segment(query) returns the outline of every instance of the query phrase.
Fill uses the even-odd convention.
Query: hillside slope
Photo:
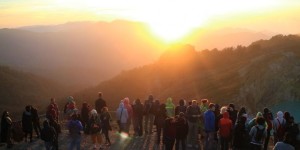
[[[245,105],[251,110],[260,109],[265,106],[271,106],[279,102],[286,101],[298,101],[300,97],[300,37],[292,35],[287,36],[277,35],[268,40],[261,40],[253,43],[247,47],[226,48],[221,51],[214,50],[196,51],[192,45],[175,45],[165,52],[157,62],[127,71],[124,71],[116,77],[101,83],[96,87],[87,89],[76,94],[76,98],[80,100],[87,100],[93,103],[92,99],[95,99],[98,91],[102,91],[105,95],[105,97],[110,105],[115,108],[121,99],[128,96],[132,100],[139,98],[145,100],[148,94],[153,94],[157,100],[165,101],[167,97],[172,96],[176,102],[181,98],[186,98],[187,100],[204,98],[208,98],[215,102],[222,104],[227,104],[232,101],[240,105]]]
[[[43,114],[48,104],[51,97],[59,97],[63,96],[63,94],[67,93],[66,89],[57,84],[53,82],[37,76],[32,74],[22,72],[13,70],[7,67],[1,66],[0,67],[0,112],[7,110],[13,114],[18,114],[18,117],[20,117],[21,112],[24,111],[26,105],[32,105],[39,108]],[[12,115],[16,118],[17,116]]]

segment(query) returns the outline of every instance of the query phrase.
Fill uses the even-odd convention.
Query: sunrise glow
[[[67,22],[84,21],[112,21],[116,19],[121,19],[137,21],[146,23],[149,27],[151,32],[161,39],[167,42],[177,41],[197,28],[211,25],[216,26],[214,20],[224,20],[233,16],[247,14],[257,14],[267,12],[278,12],[277,9],[286,10],[292,6],[299,6],[299,2],[292,0],[263,0],[265,1],[255,0],[250,1],[232,0],[227,1],[219,0],[203,1],[195,0],[187,1],[177,0],[175,1],[159,0],[148,1],[134,0],[123,1],[119,0],[113,0],[109,1],[103,0],[38,0],[30,0],[26,1],[16,0],[12,1],[8,0],[2,0],[0,3],[0,20],[5,20],[0,22],[0,27],[15,27],[31,25],[50,24],[59,24]],[[240,17],[246,20],[247,16]]]

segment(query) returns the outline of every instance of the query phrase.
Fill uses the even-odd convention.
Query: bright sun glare
[[[32,7],[31,11],[35,9],[39,12],[48,12],[44,14],[49,16],[54,12],[65,12],[61,14],[71,13],[68,15],[62,15],[59,17],[63,18],[72,19],[66,21],[79,19],[96,20],[103,20],[125,19],[144,22],[149,25],[151,31],[161,39],[167,42],[173,42],[179,40],[193,30],[194,28],[208,25],[215,19],[222,19],[228,16],[244,13],[253,13],[267,11],[275,8],[281,5],[284,1],[284,0],[227,0],[191,0],[187,1],[183,0],[176,0],[172,1],[168,0],[153,0],[149,1],[143,0],[97,0],[47,0],[42,1],[30,0],[36,2],[33,4],[42,3],[44,4],[40,6],[30,6],[31,4],[26,4],[30,7]]]

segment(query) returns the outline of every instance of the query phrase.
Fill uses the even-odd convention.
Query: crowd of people
[[[263,109],[263,112],[258,112],[255,118],[251,118],[247,113],[246,108],[242,107],[237,111],[235,105],[231,103],[225,106],[221,106],[217,104],[212,103],[207,99],[203,99],[199,102],[196,100],[192,100],[187,104],[186,100],[180,99],[178,107],[172,102],[172,98],[168,98],[165,103],[159,100],[155,100],[151,94],[148,99],[142,104],[140,99],[136,99],[131,105],[129,102],[129,98],[125,98],[121,101],[117,110],[117,118],[120,131],[129,134],[129,130],[132,123],[134,131],[133,136],[141,137],[145,134],[152,134],[154,125],[156,128],[156,146],[163,145],[166,150],[171,150],[175,147],[176,150],[190,148],[209,150],[226,150],[230,149],[237,150],[267,150],[269,145],[274,145],[274,150],[289,150],[300,149],[299,141],[296,140],[299,133],[299,128],[294,119],[289,112],[278,111],[274,119],[273,114],[267,107]]]
[[[136,138],[143,138],[156,132],[155,139],[155,149],[162,145],[165,150],[180,149],[184,150],[188,148],[210,150],[267,150],[269,145],[274,145],[273,150],[291,150],[300,149],[300,144],[297,138],[299,131],[299,127],[294,121],[293,116],[288,112],[277,111],[275,118],[272,113],[268,108],[264,108],[262,112],[257,112],[256,117],[250,118],[245,106],[236,111],[236,106],[232,103],[222,106],[212,103],[207,99],[187,101],[183,99],[179,100],[177,107],[173,102],[172,98],[168,98],[165,102],[155,99],[151,94],[143,104],[140,99],[136,99],[131,103],[128,97],[121,100],[119,106],[116,111],[116,120],[118,127],[118,132],[123,133]],[[69,131],[69,150],[75,149],[79,150],[81,146],[83,133],[91,137],[94,149],[103,149],[103,146],[110,147],[111,143],[109,132],[113,130],[111,126],[112,117],[101,92],[99,93],[93,109],[87,102],[83,103],[81,109],[77,108],[76,103],[73,97],[68,97],[63,113],[63,119],[66,120],[66,127]],[[61,132],[60,112],[54,98],[51,98],[50,103],[46,111],[46,119],[43,123],[43,128],[40,127],[40,119],[37,108],[30,105],[26,106],[22,116],[22,128],[25,142],[33,142],[33,131],[36,131],[36,137],[44,141],[46,150],[59,149],[58,138]],[[8,111],[4,111],[1,120],[1,142],[7,143],[7,148],[13,148],[12,131],[13,122]],[[130,129],[134,129],[132,134]],[[105,137],[105,143],[102,138]]]

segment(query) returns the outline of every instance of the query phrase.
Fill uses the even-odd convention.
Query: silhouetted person
[[[281,142],[277,142],[274,148],[272,149],[275,150],[295,150],[295,146],[294,148],[291,143],[293,140],[293,138],[291,134],[287,132],[284,137],[284,140]]]
[[[33,127],[36,133],[38,139],[40,136],[40,134],[41,130],[39,117],[37,108],[33,107],[31,107],[32,119]]]
[[[30,142],[32,142],[32,134],[33,128],[32,119],[33,117],[31,111],[31,106],[26,106],[25,109],[24,113],[23,111],[22,122],[22,127],[23,131],[25,134],[25,142],[27,142],[27,137],[29,133],[30,138]]]
[[[4,111],[2,115],[1,122],[1,142],[7,143],[7,148],[12,148],[13,145],[12,140],[12,119],[11,119],[8,111]]]
[[[133,115],[134,125],[134,129],[136,136],[142,136],[143,134],[143,116],[144,106],[140,101],[140,99],[136,99],[138,100],[135,100],[135,104],[131,107],[133,107]]]
[[[154,99],[152,95],[149,95],[148,100],[145,101],[144,107],[145,123],[145,132],[146,134],[150,133],[151,135],[153,126],[155,112]]]
[[[81,113],[81,121],[84,128],[84,132],[87,133],[87,127],[88,129],[87,124],[89,120],[89,118],[90,108],[87,102],[85,102],[82,104]]]
[[[176,106],[175,111],[175,115],[179,115],[180,112],[186,113],[187,105],[186,107],[185,100],[184,99],[180,99],[179,104],[180,105]]]
[[[106,107],[104,107],[101,116],[100,114],[100,118],[102,125],[102,132],[105,136],[106,142],[105,142],[109,147],[111,144],[111,142],[109,136],[109,131],[113,131],[112,130],[110,123],[111,119],[112,121],[111,115],[108,111],[108,108]]]
[[[162,131],[164,127],[166,118],[167,118],[167,113],[166,106],[165,104],[161,104],[158,111],[157,112],[155,116],[154,124],[156,125],[157,136],[157,140],[156,142],[157,146],[159,145],[161,141],[161,137]]]
[[[179,116],[176,120],[176,139],[175,150],[179,150],[180,145],[181,143],[182,150],[185,150],[186,148],[186,140],[188,132],[188,125],[187,121],[185,117],[185,115],[182,111],[181,113],[180,111]]]
[[[247,130],[245,125],[246,123],[247,118],[243,116],[242,117],[241,116],[237,122],[236,126],[234,127],[233,138],[233,149],[236,150],[247,150],[249,143],[250,143],[249,138],[248,130]]]
[[[264,150],[267,150],[268,148],[269,140],[271,135],[271,131],[273,128],[273,116],[269,109],[265,107],[264,110],[263,117],[265,118],[267,125],[267,135],[265,139],[264,146]]]
[[[50,126],[49,122],[47,121],[49,120],[45,120],[43,123],[43,128],[41,132],[41,139],[45,142],[45,146],[46,150],[51,150],[55,149],[55,141],[56,141],[58,137],[57,138],[57,134],[54,128]]]
[[[54,111],[55,109],[56,115],[54,119],[56,119],[57,123],[59,120],[58,121],[59,117],[59,109],[57,104],[55,98],[51,98],[50,101],[50,103],[48,107],[50,107],[50,105],[54,105],[53,106]]]
[[[191,148],[192,147],[198,148],[198,135],[199,119],[201,115],[200,109],[197,104],[197,101],[195,100],[193,100],[191,105],[187,107],[186,115],[189,127],[187,140],[188,144],[187,146]]]
[[[100,113],[101,115],[103,107],[107,107],[106,102],[102,97],[103,95],[100,91],[98,94],[98,98],[95,102],[95,108],[99,115]]]
[[[55,138],[53,145],[54,143],[54,149],[57,150],[58,150],[58,139],[59,135],[61,132],[61,127],[59,123],[58,125],[58,122],[52,118],[50,118],[49,121],[49,125],[55,129],[56,133],[56,140]]]

